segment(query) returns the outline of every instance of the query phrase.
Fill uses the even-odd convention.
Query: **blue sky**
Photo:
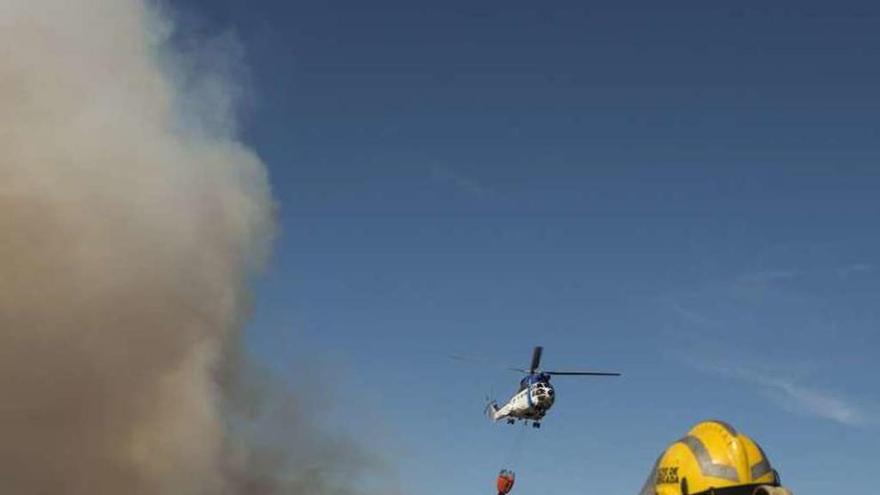
[[[496,471],[507,466],[519,472],[516,494],[636,493],[661,449],[702,418],[721,417],[759,440],[786,482],[799,494],[874,488],[880,438],[879,363],[880,215],[880,95],[880,7],[873,3],[775,2],[704,3],[532,2],[275,1],[173,1],[182,34],[208,37],[231,33],[240,43],[246,68],[242,134],[266,161],[279,205],[280,234],[272,262],[257,287],[248,341],[255,354],[296,381],[315,376],[300,363],[318,367],[333,396],[326,427],[350,433],[387,463],[390,475],[406,493],[490,493]],[[535,344],[544,344],[546,366],[618,369],[626,374],[619,380],[558,379],[559,400],[540,433],[487,423],[481,415],[484,394],[512,392],[517,375],[446,359],[451,352],[482,356],[507,365],[524,366]]]

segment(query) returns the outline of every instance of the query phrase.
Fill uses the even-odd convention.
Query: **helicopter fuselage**
[[[519,420],[527,422],[531,421],[535,428],[540,427],[540,421],[554,404],[555,398],[555,392],[550,382],[551,376],[621,376],[616,372],[586,371],[573,371],[547,370],[540,367],[543,347],[537,345],[533,350],[530,366],[526,369],[516,368],[507,368],[510,370],[522,372],[525,376],[520,382],[519,390],[501,407],[493,400],[488,403],[486,411],[490,419],[496,421],[504,419],[511,425]]]
[[[553,387],[550,383],[550,376],[542,373],[527,375],[520,383],[520,386],[516,393],[502,406],[492,403],[490,413],[491,419],[498,421],[505,419],[512,423],[518,420],[529,421],[540,421],[552,406],[555,400],[555,392]]]

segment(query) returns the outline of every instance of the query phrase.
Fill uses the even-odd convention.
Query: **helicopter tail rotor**
[[[490,421],[497,422],[495,415],[499,409],[496,400],[487,398],[487,401],[484,409],[484,413]]]

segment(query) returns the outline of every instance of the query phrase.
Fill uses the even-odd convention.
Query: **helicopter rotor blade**
[[[586,372],[576,371],[572,372],[568,371],[545,371],[546,374],[556,376],[622,376],[622,374],[617,372]]]
[[[541,346],[536,346],[533,351],[531,363],[529,370],[529,374],[533,374],[539,368],[543,347]]]

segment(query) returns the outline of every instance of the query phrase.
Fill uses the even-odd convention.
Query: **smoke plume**
[[[3,0],[0,4],[0,494],[203,494],[324,493],[325,480],[279,480],[277,471],[286,465],[290,447],[257,448],[245,424],[252,419],[230,407],[227,387],[241,384],[237,363],[239,335],[248,304],[247,280],[267,254],[272,232],[271,198],[265,171],[256,154],[235,138],[234,92],[221,75],[187,72],[185,59],[165,53],[169,25],[139,0]],[[306,426],[295,439],[308,449],[320,443]],[[339,457],[327,450],[325,460]]]

